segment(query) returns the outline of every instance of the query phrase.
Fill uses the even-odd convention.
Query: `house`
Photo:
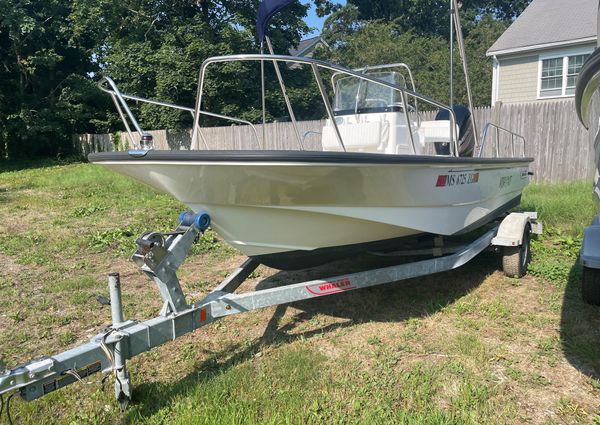
[[[577,77],[584,62],[596,47],[598,22],[598,0],[534,0],[493,45],[486,54],[493,58],[493,72],[492,105],[499,101],[506,103],[539,102],[555,99],[569,98],[574,96]]]
[[[316,36],[308,39],[302,40],[296,47],[289,50],[289,55],[292,56],[311,58],[317,46],[322,45],[326,47],[329,47],[327,43],[320,36]]]

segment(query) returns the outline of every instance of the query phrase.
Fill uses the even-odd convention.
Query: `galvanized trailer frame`
[[[221,318],[272,306],[291,303],[433,274],[458,268],[491,246],[515,247],[529,241],[526,232],[541,233],[541,224],[537,223],[537,215],[532,213],[510,215],[468,244],[454,248],[451,255],[440,256],[449,249],[438,243],[430,251],[431,259],[328,278],[309,281],[247,293],[235,294],[236,290],[260,264],[249,259],[233,272],[204,299],[194,304],[188,304],[179,282],[176,272],[187,256],[192,246],[209,226],[211,218],[204,214],[185,213],[180,218],[180,224],[174,232],[166,234],[148,233],[137,240],[138,249],[132,258],[145,274],[156,283],[164,303],[159,315],[153,319],[142,322],[124,319],[121,298],[121,284],[118,274],[110,274],[108,279],[111,304],[112,326],[94,337],[88,343],[53,356],[32,361],[0,374],[0,395],[17,391],[24,400],[33,400],[99,372],[115,375],[115,396],[124,408],[131,398],[132,389],[125,361],[144,352],[203,327]]]

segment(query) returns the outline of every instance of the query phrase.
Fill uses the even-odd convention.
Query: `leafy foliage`
[[[366,21],[381,20],[392,23],[400,31],[413,31],[421,35],[434,35],[447,37],[449,33],[449,14],[450,0],[385,0],[374,2],[366,0],[348,0],[348,6],[357,8],[359,18]],[[518,16],[532,0],[507,1],[503,0],[466,0],[459,2],[461,13],[467,29],[485,15],[493,16],[496,20],[510,21]]]
[[[193,105],[200,65],[209,56],[257,51],[253,28],[257,2],[253,0],[194,1],[190,0],[102,0],[98,1],[82,0],[22,0],[16,3],[11,0],[0,0],[0,8],[5,12],[0,21],[0,132],[0,157],[68,155],[72,150],[70,135],[74,133],[115,131],[119,122],[108,97],[98,90],[94,83],[103,75],[109,75],[120,83],[124,91],[169,102]],[[206,98],[206,107],[211,110],[240,115],[243,104],[246,115],[254,119],[258,118],[259,87],[254,72],[240,65],[222,66],[213,74]],[[273,42],[277,51],[284,52],[299,41],[310,30],[300,19],[306,15],[307,6],[299,3],[288,8],[274,20]],[[147,105],[137,109],[146,128],[189,126],[190,115]],[[332,7],[327,0],[315,0],[322,14]],[[271,108],[276,115],[280,106]],[[304,79],[300,75],[297,86]]]
[[[417,91],[438,100],[449,99],[449,61],[448,22],[436,29],[433,23],[435,19],[429,22],[430,26],[420,27],[416,18],[409,27],[401,23],[402,16],[392,19],[384,19],[385,14],[371,14],[369,20],[361,20],[363,14],[355,2],[351,2],[346,6],[339,9],[329,17],[325,24],[324,35],[326,41],[335,49],[321,49],[318,53],[320,57],[352,67],[360,67],[385,63],[403,62],[409,65],[415,74]],[[491,13],[464,21],[466,49],[475,106],[489,106],[491,95],[492,63],[486,56],[486,52],[500,35],[507,29],[509,21],[496,19]],[[457,59],[454,66],[456,103],[467,104],[466,89],[461,61]],[[447,2],[436,1],[437,7],[430,10],[444,10],[444,19],[448,19]],[[375,9],[384,8],[386,2],[381,2]],[[454,53],[456,59],[459,55],[457,47]],[[369,48],[364,46],[377,46],[377,48]],[[382,19],[374,20],[375,16]],[[387,2],[397,4],[402,2]]]
[[[38,1],[24,0],[18,2],[0,0],[0,9],[4,11],[0,23],[0,120],[0,155],[11,156],[21,153],[50,155],[69,152],[70,133],[105,129],[103,111],[109,106],[104,102],[98,102],[97,91],[87,76],[98,67],[89,59],[94,46],[89,39],[76,37],[73,33],[70,20],[71,6],[68,2],[53,0]]]

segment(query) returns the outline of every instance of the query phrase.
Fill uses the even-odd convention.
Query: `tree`
[[[414,73],[417,91],[439,101],[448,103],[449,95],[449,41],[441,36],[424,36],[412,31],[400,32],[394,23],[379,21],[364,22],[351,32],[327,32],[328,41],[337,46],[334,50],[322,49],[317,53],[322,58],[336,62],[352,68],[357,68],[379,64],[403,62],[409,65]],[[495,20],[488,15],[479,20],[472,28],[465,41],[475,104],[479,106],[489,105],[491,94],[492,67],[491,62],[486,56],[486,51],[507,27],[507,23]],[[456,61],[454,66],[455,82],[455,103],[467,104],[466,89],[457,48],[455,54]],[[332,23],[328,21],[328,28],[332,28]],[[337,40],[331,39],[333,33]],[[337,16],[331,16],[337,21]],[[374,45],[378,48],[368,48]]]
[[[375,2],[367,0],[348,0],[348,5],[356,7],[360,19],[365,21],[382,20],[393,24],[400,31],[412,31],[419,35],[436,35],[448,37],[449,31],[449,16],[450,0],[382,0]],[[491,15],[495,19],[509,22],[518,16],[532,0],[518,0],[514,1],[500,0],[465,0],[459,2],[467,32],[472,24],[476,22],[484,15]]]
[[[0,22],[0,90],[2,94],[0,106],[0,143],[2,156],[68,154],[71,149],[70,137],[73,132],[100,129],[104,105],[92,99],[95,89],[86,75],[96,69],[89,59],[90,46],[86,40],[73,37],[69,20],[70,4],[57,0],[34,1],[22,0],[15,2],[8,0],[0,0],[0,7],[4,12]]]
[[[258,47],[254,34],[257,1],[251,0],[228,0],[224,1],[168,0],[157,2],[153,0],[103,0],[99,3],[88,0],[75,0],[76,32],[83,33],[91,30],[99,41],[96,56],[102,65],[100,74],[112,76],[124,91],[173,103],[193,106],[196,95],[198,75],[202,61],[211,56],[244,53],[258,53]],[[203,100],[203,108],[210,111],[244,118],[257,122],[261,119],[260,85],[258,64],[235,64],[211,66]],[[307,7],[299,2],[286,8],[273,19],[271,37],[276,51],[284,54],[310,30],[302,19],[307,14]],[[190,127],[192,115],[149,105],[143,105],[138,108],[145,128],[167,128]],[[306,81],[306,71],[282,68],[289,83],[290,95],[301,104],[300,109],[314,114],[312,106],[305,105],[312,96],[303,91],[302,86]],[[268,88],[277,101],[268,103],[270,118],[286,114],[277,84],[270,84]],[[314,0],[321,13],[327,13],[334,6],[327,0]],[[203,123],[224,125],[228,123],[207,119]],[[276,81],[272,68],[268,68],[270,82]]]
[[[257,0],[21,0],[0,0],[0,7],[4,12],[0,22],[0,156],[68,154],[71,148],[70,139],[72,133],[113,131],[120,127],[109,96],[99,92],[94,83],[103,75],[115,77],[124,91],[161,100],[193,106],[197,87],[198,72],[203,61],[210,56],[257,51],[254,29]],[[206,89],[205,106],[209,110],[258,120],[260,116],[259,80],[252,66],[232,64],[213,69]],[[308,6],[298,3],[287,8],[274,19],[272,36],[276,51],[285,52],[310,30],[302,21]],[[146,128],[190,126],[190,114],[145,105],[136,107]],[[304,71],[283,69],[290,79],[290,94],[302,105],[299,109],[314,113],[310,105],[312,97],[303,91]],[[269,104],[271,116],[286,114],[279,101]],[[334,6],[327,0],[315,0],[321,14],[326,13]]]
[[[378,2],[369,2],[365,0],[349,0],[347,5],[337,10],[326,20],[323,34],[329,45],[334,46],[333,50],[321,49],[318,54],[322,58],[352,67],[399,62],[406,62],[414,71],[418,91],[440,101],[449,98],[449,0],[385,0]],[[491,94],[492,65],[485,52],[506,29],[514,18],[529,4],[530,0],[508,1],[495,0],[491,1],[467,0],[461,2],[461,14],[475,105],[489,105]],[[466,91],[461,64],[456,49],[455,54],[455,98],[458,103],[467,104]]]

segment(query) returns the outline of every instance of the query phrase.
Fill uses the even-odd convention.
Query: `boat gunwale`
[[[402,155],[371,153],[339,152],[302,151],[262,150],[222,150],[200,151],[180,151],[150,150],[142,156],[138,151],[134,154],[125,151],[121,152],[113,152],[93,153],[88,155],[88,160],[93,163],[122,162],[211,162],[220,163],[224,162],[241,163],[303,163],[326,164],[386,165],[417,164],[444,165],[451,164],[455,165],[498,164],[528,164],[534,162],[534,158],[491,158],[413,155]]]

